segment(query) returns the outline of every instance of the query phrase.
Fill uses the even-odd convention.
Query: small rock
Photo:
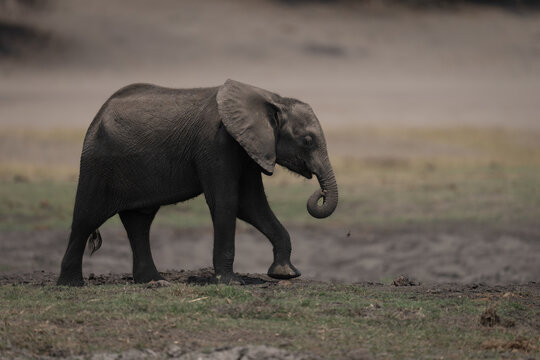
[[[152,350],[150,349],[145,349],[144,352],[151,358],[157,358],[158,356],[158,354]]]
[[[277,285],[280,286],[291,286],[292,284],[292,282],[288,280],[282,280],[278,281]]]
[[[134,349],[131,349],[122,353],[121,353],[118,359],[133,360],[134,360],[146,359],[150,357],[143,351],[138,350]]]
[[[182,348],[175,344],[171,344],[165,349],[165,353],[170,357],[178,357],[184,354],[185,352]]]
[[[172,285],[171,283],[165,280],[159,280],[157,281],[151,281],[145,286],[148,288],[154,288],[169,287]]]
[[[263,345],[248,345],[239,347],[216,349],[212,351],[203,353],[199,352],[195,352],[182,355],[178,360],[235,360],[239,359],[276,360],[320,360],[320,357],[310,354],[293,353],[286,350],[276,348]]]
[[[107,353],[95,353],[97,354],[93,354],[90,359],[93,360],[115,360],[119,358],[119,354]]]

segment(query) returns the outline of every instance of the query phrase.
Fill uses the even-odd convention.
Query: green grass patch
[[[276,215],[288,225],[302,225],[351,226],[375,229],[382,228],[387,229],[407,227],[447,227],[465,225],[488,227],[495,229],[533,228],[540,217],[540,167],[526,167],[510,166],[494,169],[488,166],[461,167],[459,171],[444,168],[426,171],[420,167],[394,170],[383,170],[365,167],[355,184],[343,184],[340,188],[340,202],[334,216],[322,221],[311,218],[306,211],[306,200],[318,187],[301,179],[282,184],[277,181],[267,181],[267,196]],[[0,230],[10,230],[66,228],[70,226],[77,183],[70,181],[19,182],[12,181],[0,181]],[[163,207],[158,214],[155,224],[187,228],[211,226],[211,220],[204,196],[175,205]],[[119,224],[116,216],[108,224]]]
[[[536,140],[540,134],[534,131],[470,128],[381,128],[337,129],[328,131],[331,154],[340,191],[340,202],[334,215],[322,221],[311,218],[306,211],[306,202],[311,193],[319,188],[316,180],[305,180],[277,166],[275,176],[264,177],[268,198],[276,214],[284,223],[296,225],[353,226],[362,228],[447,227],[470,225],[493,229],[521,229],[536,228],[540,212],[540,144]],[[67,131],[41,133],[37,130],[26,132],[10,131],[0,138],[37,145],[37,150],[43,150],[18,162],[19,170],[10,162],[0,160],[0,217],[5,220],[0,223],[0,230],[48,228],[69,228],[76,187],[76,168],[65,170],[65,164],[40,162],[39,158],[56,146],[74,146],[77,158],[83,132]],[[156,219],[156,223],[180,227],[200,227],[211,226],[210,217],[203,196],[174,206],[163,207]]]
[[[458,359],[496,356],[498,351],[481,348],[485,341],[507,341],[526,334],[538,350],[538,329],[522,320],[538,317],[538,295],[527,294],[507,300],[500,298],[499,307],[501,316],[516,323],[512,328],[501,327],[487,328],[479,325],[479,316],[487,305],[478,295],[444,296],[430,294],[421,288],[396,288],[388,286],[317,284],[299,282],[289,286],[251,286],[247,287],[216,285],[198,286],[175,284],[170,288],[148,289],[143,286],[123,285],[88,286],[78,289],[49,286],[0,286],[0,354],[10,348],[23,348],[35,355],[82,354],[97,351],[120,351],[132,348],[150,348],[159,351],[175,341],[198,349],[255,343],[286,347],[291,350],[313,352],[329,358],[343,359],[352,350],[364,348],[375,354],[385,354],[385,358],[418,358],[424,356]]]

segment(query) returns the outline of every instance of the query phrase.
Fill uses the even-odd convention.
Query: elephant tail
[[[98,228],[96,230],[92,232],[88,239],[88,248],[91,252],[90,255],[91,255],[95,252],[101,247],[102,243],[102,238]]]

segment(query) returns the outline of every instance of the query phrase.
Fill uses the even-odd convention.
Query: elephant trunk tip
[[[313,193],[308,200],[307,205],[307,209],[310,215],[316,218],[325,218],[329,216],[333,213],[337,206],[337,196],[329,196],[329,192],[325,189],[321,189]],[[322,202],[320,205],[319,202],[322,198]]]
[[[314,167],[313,173],[317,176],[320,188],[320,190],[314,192],[307,201],[307,209],[310,215],[316,218],[325,218],[331,215],[336,209],[338,202],[338,188],[334,173],[331,165],[326,154],[325,155],[318,165]]]

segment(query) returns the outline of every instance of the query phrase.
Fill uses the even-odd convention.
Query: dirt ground
[[[540,264],[538,260],[540,244],[534,234],[493,233],[477,230],[466,232],[452,232],[398,231],[391,233],[370,233],[352,229],[339,229],[294,227],[290,229],[293,247],[292,261],[303,274],[302,279],[316,279],[322,281],[364,282],[387,282],[399,275],[405,274],[420,282],[459,283],[485,282],[491,284],[525,283],[540,279]],[[22,273],[36,271],[57,272],[68,238],[68,231],[40,230],[41,231],[0,233],[0,252],[10,256],[2,258],[0,264],[5,274]],[[157,267],[161,271],[185,269],[190,270],[211,266],[212,233],[211,229],[182,230],[160,226],[152,230],[152,250]],[[131,271],[131,252],[125,231],[119,227],[108,227],[102,230],[103,242],[102,248],[92,256],[85,256],[83,267],[86,277],[90,274],[127,273]],[[254,229],[244,228],[237,231],[235,270],[244,273],[265,273],[272,260],[272,251],[269,242]]]
[[[492,294],[496,297],[500,297],[507,293],[526,293],[532,305],[537,306],[536,301],[540,295],[540,283],[533,281],[523,284],[494,285],[483,283],[475,283],[465,284],[449,283],[443,284],[429,283],[423,284],[412,280],[407,284],[398,281],[400,276],[388,284],[384,284],[377,282],[358,282],[358,284],[368,288],[373,286],[382,292],[394,292],[398,291],[413,294],[427,294],[431,296],[444,298],[461,297],[475,298]],[[314,284],[323,284],[319,281],[299,278],[287,281],[281,281],[270,278],[266,274],[248,273],[241,273],[240,276],[244,282],[244,286],[253,287],[252,291],[263,291],[269,287],[307,287]],[[212,268],[202,268],[195,270],[168,270],[161,273],[168,282],[180,284],[204,285],[214,283]],[[51,285],[55,284],[57,273],[45,271],[35,271],[30,273],[4,274],[0,276],[0,285],[24,285],[38,286]],[[130,273],[91,274],[85,277],[86,282],[91,285],[114,285],[133,284],[133,279]],[[540,319],[529,319],[538,328]],[[158,288],[159,284],[155,285],[150,283],[147,288]]]
[[[498,7],[466,5],[442,10],[438,8],[417,9],[376,2],[244,1],[162,1],[156,7],[144,1],[46,2],[3,2],[0,23],[3,31],[0,79],[0,129],[58,129],[79,131],[86,128],[104,100],[117,89],[132,82],[147,82],[176,87],[213,86],[232,78],[299,98],[311,104],[327,131],[365,126],[468,127],[538,129],[540,78],[540,13],[533,11],[511,11]],[[290,228],[293,242],[293,261],[306,278],[352,282],[388,280],[403,272],[421,281],[505,283],[535,281],[540,277],[538,233],[522,233],[462,228],[439,231],[416,229],[373,233],[361,228]],[[68,236],[68,229],[0,233],[1,246],[0,272],[57,271]],[[211,229],[185,230],[156,226],[152,234],[153,253],[159,269],[196,269],[211,264]],[[10,165],[77,168],[81,144],[51,150],[19,143],[15,139],[3,138],[1,145],[0,165],[11,169]],[[129,272],[131,265],[130,249],[123,230],[119,228],[103,229],[104,246],[94,257],[85,257],[84,274]],[[245,228],[237,236],[236,271],[264,273],[271,262],[271,245],[256,232]],[[409,144],[354,141],[329,140],[330,156],[361,157],[390,157],[413,151],[428,153],[434,149]]]

